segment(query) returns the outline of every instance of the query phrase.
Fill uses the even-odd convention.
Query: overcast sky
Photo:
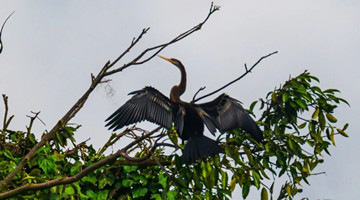
[[[339,124],[349,123],[348,132],[351,138],[336,137],[336,147],[331,149],[332,156],[325,156],[325,162],[317,168],[316,172],[326,171],[326,175],[313,176],[309,180],[311,186],[304,184],[304,192],[295,198],[309,197],[311,199],[358,199],[360,195],[360,156],[356,155],[359,150],[359,106],[360,40],[360,0],[346,0],[288,1],[284,0],[250,1],[229,0],[213,3],[221,5],[221,10],[213,15],[201,30],[180,42],[165,49],[160,55],[177,58],[187,67],[188,79],[188,88],[182,99],[190,100],[199,87],[207,86],[206,93],[237,77],[244,72],[243,63],[250,65],[263,56],[274,51],[280,52],[265,60],[249,75],[224,91],[233,97],[242,101],[247,108],[252,101],[265,96],[268,92],[288,79],[289,75],[295,76],[307,69],[321,80],[320,88],[336,88],[342,91],[341,96],[349,101],[351,107],[342,104],[336,112]],[[40,111],[46,126],[37,121],[34,128],[39,134],[46,129],[49,130],[65,113],[90,85],[90,73],[97,73],[107,60],[114,60],[146,26],[151,28],[138,45],[118,66],[131,59],[146,48],[166,42],[175,36],[201,22],[207,14],[211,1],[137,1],[40,1],[8,1],[0,0],[0,24],[14,10],[16,11],[5,26],[2,37],[4,48],[0,58],[0,92],[9,95],[10,112],[15,115],[10,128],[24,130],[29,120],[26,116],[32,111]],[[99,148],[106,141],[110,134],[104,127],[104,119],[128,99],[127,93],[151,85],[167,95],[172,85],[179,83],[180,74],[177,69],[160,58],[155,58],[144,65],[135,66],[111,77],[113,80],[109,86],[103,85],[95,90],[82,110],[72,122],[83,125],[76,136],[78,142],[91,138],[90,143]],[[249,199],[258,199],[260,193],[253,188]],[[234,199],[240,199],[242,193],[234,194]],[[0,105],[0,116],[5,109]],[[110,85],[114,93],[109,95]],[[113,147],[118,149],[122,144]]]

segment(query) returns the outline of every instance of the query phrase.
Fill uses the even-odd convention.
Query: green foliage
[[[240,129],[219,135],[218,140],[222,142],[225,153],[187,165],[178,154],[165,155],[164,148],[159,148],[153,151],[159,162],[152,159],[152,164],[130,162],[121,157],[115,161],[97,169],[76,182],[65,185],[58,185],[47,189],[24,192],[10,199],[143,199],[230,199],[234,190],[237,185],[241,187],[243,199],[247,197],[250,191],[258,190],[260,200],[275,199],[274,182],[276,178],[285,175],[286,179],[277,198],[282,199],[293,199],[296,194],[302,191],[301,186],[304,182],[308,184],[308,178],[316,168],[318,164],[324,162],[323,156],[324,152],[330,155],[329,147],[335,144],[335,135],[339,134],[348,138],[346,131],[348,124],[341,127],[336,126],[337,121],[334,112],[338,104],[343,103],[348,104],[345,100],[336,96],[339,91],[335,89],[322,90],[311,83],[320,81],[315,77],[306,72],[287,81],[282,86],[267,94],[265,98],[254,102],[250,105],[249,112],[253,113],[258,107],[263,113],[258,123],[264,131],[264,142],[258,143]],[[16,188],[29,183],[42,183],[58,178],[73,176],[99,161],[105,158],[102,151],[115,141],[115,135],[111,136],[109,141],[101,150],[97,151],[91,146],[85,143],[75,144],[74,135],[77,129],[71,126],[64,126],[53,139],[37,150],[35,154],[25,166],[23,171],[17,174],[12,181],[8,190]],[[0,130],[1,135],[0,168],[0,176],[1,180],[14,169],[21,159],[37,142],[34,134],[20,131]],[[154,139],[141,142],[131,150],[136,157],[146,156],[155,143]],[[176,132],[169,131],[171,141],[178,147]],[[129,131],[124,134],[137,140],[137,135]],[[153,138],[160,138],[165,136],[161,134]]]

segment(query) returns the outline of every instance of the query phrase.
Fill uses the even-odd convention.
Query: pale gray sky
[[[290,74],[295,76],[307,69],[321,80],[320,88],[336,88],[342,91],[341,96],[349,101],[351,107],[341,105],[335,114],[339,120],[339,124],[350,123],[348,130],[350,138],[336,137],[336,147],[331,149],[332,156],[325,156],[325,163],[318,167],[317,172],[326,171],[326,175],[314,176],[309,179],[311,186],[304,184],[304,192],[295,198],[309,197],[311,199],[341,199],[356,200],[360,195],[360,174],[359,170],[360,158],[356,153],[359,149],[359,133],[358,116],[360,112],[360,103],[358,80],[360,57],[360,2],[353,0],[286,1],[282,0],[258,1],[245,1],[231,0],[224,2],[213,2],[221,5],[221,10],[213,15],[202,30],[163,51],[161,55],[178,58],[187,67],[188,77],[188,88],[183,100],[190,100],[199,87],[204,86],[210,91],[235,78],[243,72],[243,63],[251,64],[264,55],[277,50],[279,53],[263,61],[253,73],[224,91],[242,101],[246,108],[254,100],[265,96],[267,92],[287,80]],[[97,73],[106,61],[115,59],[145,27],[152,27],[138,45],[118,66],[129,60],[146,48],[165,42],[202,21],[207,14],[211,1],[127,1],[30,1],[8,1],[0,0],[0,24],[12,11],[16,11],[5,26],[2,38],[4,46],[3,52],[0,56],[0,92],[9,95],[11,112],[15,117],[10,128],[24,129],[28,122],[26,115],[33,111],[41,111],[41,117],[46,123],[45,128],[39,121],[34,128],[40,133],[45,129],[51,129],[56,122],[75,102],[90,84],[90,73]],[[176,68],[160,59],[156,58],[146,64],[130,68],[112,77],[111,85],[115,92],[114,96],[108,96],[104,85],[96,89],[82,110],[72,122],[84,125],[76,135],[78,143],[90,137],[95,147],[100,147],[111,133],[104,128],[104,119],[128,99],[127,93],[151,85],[168,95],[171,86],[179,81],[179,74]],[[253,188],[249,199],[258,199],[260,193]],[[233,195],[236,200],[242,197],[240,193]],[[0,116],[4,108],[0,105]]]

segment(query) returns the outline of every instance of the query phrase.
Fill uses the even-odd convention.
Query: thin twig
[[[192,101],[193,103],[198,93],[206,88],[206,86],[200,88],[199,89],[194,95],[192,99]]]
[[[202,99],[212,95],[220,91],[234,83],[241,79],[253,70],[253,68],[257,66],[262,60],[277,53],[278,53],[278,50],[267,55],[262,57],[254,64],[253,65],[250,69],[247,69],[246,64],[245,67],[245,73],[244,73],[239,77],[225,85],[218,89],[210,93],[200,97],[192,101],[192,103],[194,103]]]
[[[171,176],[161,163],[159,161],[156,157],[154,153],[154,152],[151,151],[150,153],[153,159],[158,165],[162,170],[168,177],[172,177]]]
[[[40,111],[38,112],[31,112],[36,115],[32,116],[27,115],[28,118],[29,116],[30,120],[29,126],[26,126],[27,130],[27,137],[28,139],[31,133],[31,131],[33,124],[34,120],[37,118],[40,113]]]

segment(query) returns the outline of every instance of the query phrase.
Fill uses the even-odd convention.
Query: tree
[[[146,63],[167,46],[177,42],[199,30],[219,7],[212,5],[208,14],[203,22],[166,43],[145,50],[130,62],[116,68],[116,64],[139,42],[149,29],[144,29],[138,37],[133,39],[129,47],[117,58],[112,62],[108,61],[96,76],[92,75],[91,86],[75,104],[49,132],[37,140],[32,130],[32,125],[38,117],[39,113],[33,113],[26,131],[8,130],[13,116],[9,116],[8,96],[3,95],[5,107],[3,126],[0,137],[1,141],[0,164],[1,189],[0,198],[19,199],[173,199],[229,199],[237,183],[241,188],[245,199],[252,187],[260,191],[261,199],[269,199],[275,195],[274,184],[276,178],[285,175],[286,179],[277,197],[279,199],[291,199],[301,191],[300,183],[308,183],[308,179],[318,164],[323,162],[322,153],[330,154],[328,147],[335,144],[334,136],[340,134],[347,137],[346,130],[348,123],[340,128],[336,124],[337,120],[333,113],[339,103],[349,103],[337,96],[338,90],[334,89],[323,90],[313,84],[320,81],[307,71],[286,81],[282,86],[268,93],[265,97],[253,102],[248,110],[252,115],[257,108],[262,114],[258,121],[263,131],[265,139],[263,143],[258,143],[241,130],[236,130],[218,135],[217,140],[221,142],[225,153],[187,165],[176,152],[183,146],[178,144],[176,130],[165,130],[160,127],[150,131],[134,126],[119,133],[114,133],[98,152],[86,141],[77,144],[73,136],[78,128],[68,123],[82,107],[93,90],[100,84],[109,80],[104,78],[133,66]],[[111,155],[104,155],[105,150],[123,137],[129,137],[134,140]],[[250,72],[262,60],[275,52],[261,58],[249,70],[245,65],[245,73],[229,84],[237,81]],[[170,154],[165,153],[166,148],[176,150]]]

